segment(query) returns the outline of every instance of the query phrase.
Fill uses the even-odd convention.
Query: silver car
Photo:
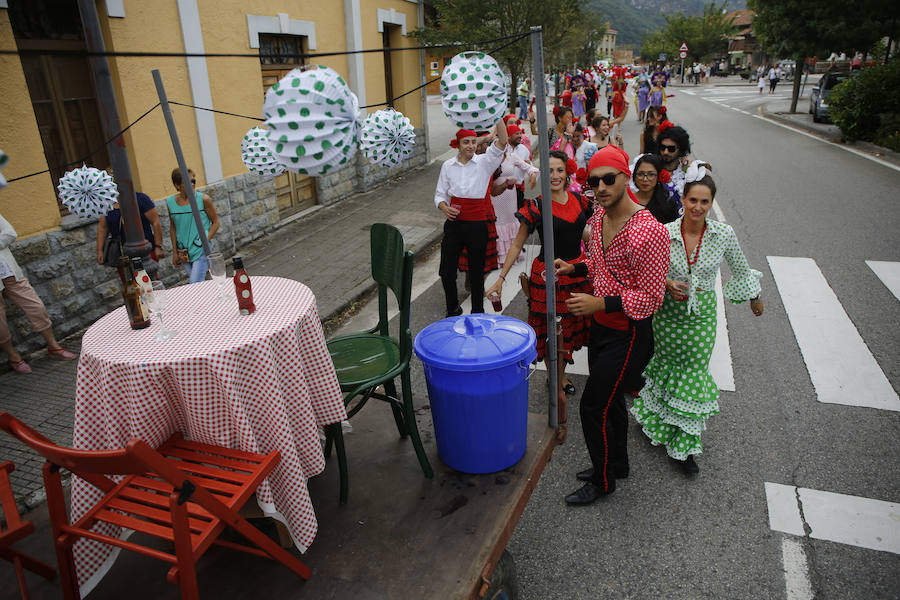
[[[854,72],[835,72],[833,71],[823,74],[816,86],[812,88],[810,99],[809,113],[813,115],[814,122],[820,122],[828,120],[828,106],[827,99],[834,87],[840,83],[848,79],[856,73]]]

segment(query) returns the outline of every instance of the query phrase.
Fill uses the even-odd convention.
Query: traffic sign
[[[682,50],[682,51],[679,52],[679,56],[682,60],[683,59],[687,58],[687,52]]]
[[[681,45],[679,50],[686,53],[689,49],[685,41]]]

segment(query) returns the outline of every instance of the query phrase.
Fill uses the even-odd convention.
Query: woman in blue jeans
[[[191,283],[203,281],[207,270],[207,260],[186,193],[180,170],[177,168],[172,171],[171,179],[178,193],[166,199],[170,221],[170,232],[173,249],[173,263],[176,267],[182,263]],[[195,190],[195,196],[200,212],[200,218],[208,239],[211,241],[219,227],[219,218],[210,197]],[[197,183],[193,171],[189,170],[192,186]]]

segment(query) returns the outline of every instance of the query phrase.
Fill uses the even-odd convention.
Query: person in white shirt
[[[446,161],[442,166],[434,196],[435,205],[445,214],[444,235],[441,245],[441,258],[439,272],[445,294],[447,316],[457,316],[461,314],[456,283],[459,256],[463,248],[467,250],[470,273],[483,273],[488,238],[487,205],[492,175],[501,164],[508,141],[506,126],[501,119],[495,126],[496,139],[483,154],[475,156],[477,142],[476,131],[460,129],[450,143],[452,148],[458,148],[457,156]],[[470,277],[472,313],[483,313],[484,290],[483,279],[479,277]]]
[[[526,163],[531,164],[531,154],[530,149],[523,143],[524,131],[521,127],[511,124],[507,126],[507,132],[509,144],[508,153]],[[513,174],[516,178],[517,202],[517,210],[524,205],[524,182],[525,170],[520,168],[516,167]]]

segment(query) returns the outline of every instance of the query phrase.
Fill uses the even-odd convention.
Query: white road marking
[[[695,95],[696,93],[695,91],[691,91],[686,89],[680,89],[679,92],[682,93],[690,95]]]
[[[782,548],[786,593],[787,600],[813,600],[814,596],[808,572],[807,558],[801,543],[796,539],[785,537],[782,541]]]
[[[723,297],[721,271],[717,273],[715,288],[717,299],[716,339],[709,365],[709,371],[717,385],[718,389],[725,391],[736,391],[733,369]]]
[[[835,148],[838,148],[862,157],[894,170],[900,172],[900,166],[894,164],[870,155],[866,153],[844,145],[838,144],[801,130],[767,118],[760,115],[754,115],[752,116],[773,125],[778,126],[804,136],[808,137]]]
[[[765,482],[768,509],[771,529],[799,536],[807,535],[811,538],[825,540],[885,552],[900,554],[900,504],[886,501],[780,484]]]
[[[768,261],[819,401],[823,402],[900,411],[900,400],[813,259],[805,258],[768,256]]]
[[[866,263],[882,282],[892,293],[900,301],[900,262],[876,261],[871,261],[867,260]]]

